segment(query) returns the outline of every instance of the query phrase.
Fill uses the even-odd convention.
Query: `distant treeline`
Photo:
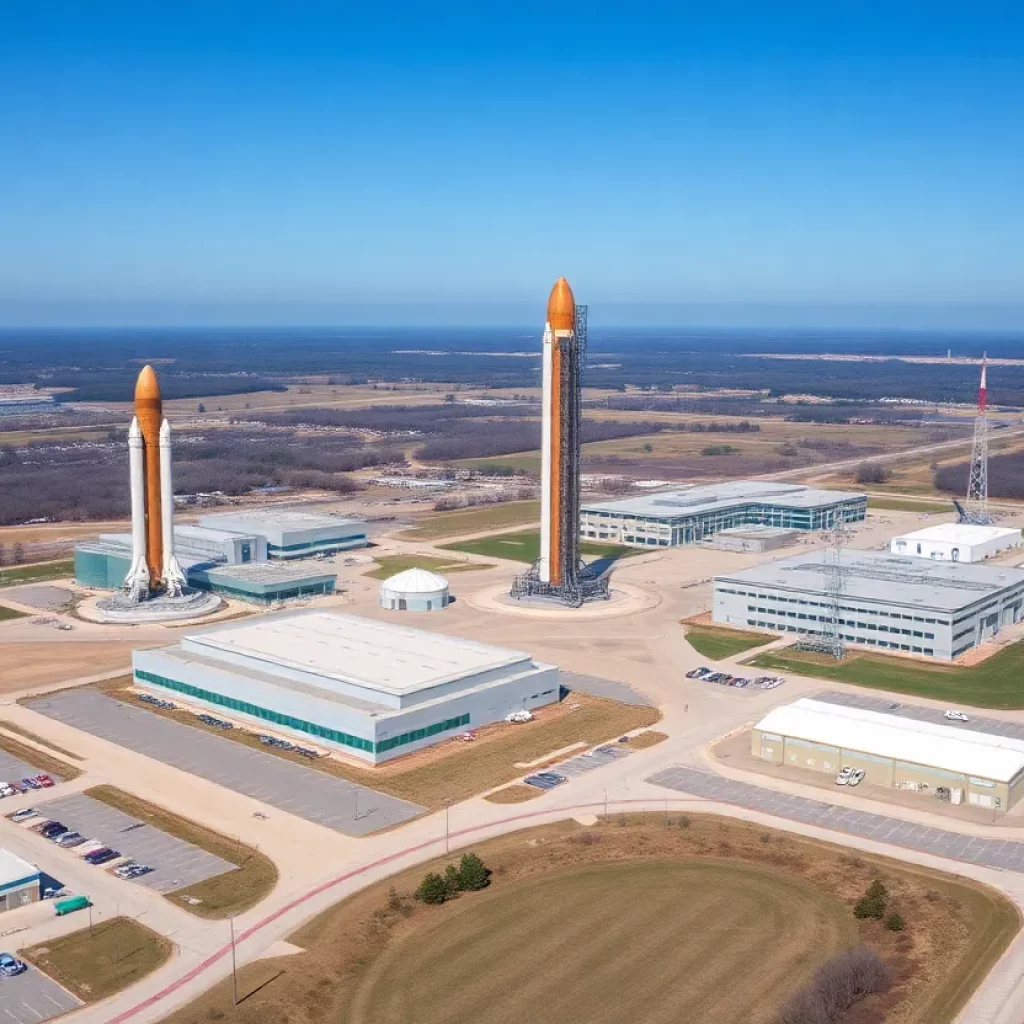
[[[991,455],[988,466],[988,476],[989,496],[995,498],[1018,499],[1024,498],[1024,452]],[[957,496],[965,496],[967,487],[970,464],[967,460],[940,467],[934,474],[934,484],[936,489]]]

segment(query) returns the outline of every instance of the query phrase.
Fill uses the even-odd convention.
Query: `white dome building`
[[[395,610],[428,611],[442,609],[449,603],[449,583],[444,577],[419,568],[411,568],[389,578],[382,583],[380,591],[380,604],[383,608]]]

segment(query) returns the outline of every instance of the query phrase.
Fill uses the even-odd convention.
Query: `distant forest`
[[[71,388],[65,400],[128,400],[142,360],[164,360],[160,373],[165,397],[199,397],[280,388],[285,377],[320,374],[338,383],[418,381],[519,388],[539,384],[539,330],[496,328],[483,330],[398,328],[386,330],[279,330],[0,331],[0,383],[30,383]],[[771,395],[806,394],[869,403],[888,396],[933,401],[973,402],[979,382],[976,365],[910,364],[894,360],[878,363],[762,359],[764,352],[840,352],[943,355],[951,347],[957,356],[979,357],[982,352],[1018,356],[1024,347],[1023,336],[896,332],[662,331],[605,329],[591,331],[585,383],[614,389],[629,386],[667,390],[676,385],[705,389],[767,389]],[[990,372],[990,400],[996,404],[1024,406],[1024,366],[998,366]]]
[[[988,470],[989,495],[993,498],[1020,499],[1024,498],[1024,452],[990,455]],[[936,489],[957,496],[965,496],[967,487],[969,470],[969,461],[960,462],[941,467],[935,472],[934,481]]]

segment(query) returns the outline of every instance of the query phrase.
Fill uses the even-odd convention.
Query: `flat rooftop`
[[[995,781],[1008,782],[1024,769],[1024,740],[995,734],[963,730],[956,727],[803,698],[791,704],[775,708],[756,724],[757,729],[811,742],[815,742]]]
[[[273,672],[273,667],[290,668],[374,690],[401,696],[474,674],[530,662],[529,654],[386,622],[337,613],[309,611],[262,617],[258,622],[227,626],[182,637],[183,645],[195,653],[217,660],[220,653],[260,661],[265,671]]]
[[[899,535],[899,539],[942,542],[967,545],[981,544],[994,539],[1000,539],[1012,536],[1021,537],[1021,529],[1015,528],[955,523],[946,523],[933,525],[905,534]]]
[[[238,532],[237,527],[228,524],[245,524],[246,528],[259,533],[262,526],[289,531],[296,531],[331,528],[347,529],[352,528],[362,528],[366,526],[362,520],[300,510],[288,507],[269,507],[265,508],[214,514],[201,516],[200,525],[205,528],[227,530],[231,532]]]
[[[1002,591],[1024,583],[1024,570],[1007,567],[892,555],[888,553],[844,550],[842,554],[843,580],[843,599],[868,601],[880,604],[925,607],[945,612],[953,612]],[[715,584],[728,583],[743,586],[768,586],[803,592],[824,593],[826,586],[826,550],[819,550],[800,554],[733,573],[715,575]]]
[[[207,576],[213,581],[226,583],[233,580],[247,583],[271,585],[297,583],[312,579],[334,578],[336,574],[332,571],[316,569],[314,563],[299,564],[284,562],[249,562],[218,566],[207,570]]]
[[[698,515],[753,503],[763,503],[789,508],[810,508],[833,505],[840,502],[865,498],[864,493],[820,489],[797,485],[766,481],[740,480],[711,485],[655,493],[639,497],[608,501],[589,502],[582,505],[582,512],[606,512],[610,514],[668,518]]]
[[[5,849],[0,849],[0,887],[40,874],[40,869]]]
[[[716,536],[752,538],[761,539],[795,535],[801,532],[795,529],[786,527],[779,527],[757,524],[727,528],[716,532]]]

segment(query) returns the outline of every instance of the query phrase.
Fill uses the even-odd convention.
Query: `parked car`
[[[836,785],[844,786],[849,784],[850,779],[855,770],[849,766],[844,766],[838,774],[835,781]]]
[[[41,773],[35,777],[36,780],[42,788],[51,788],[55,786],[54,780],[47,774]]]
[[[512,723],[525,723],[533,720],[533,716],[531,712],[525,709],[512,712],[506,716],[506,721]]]
[[[857,785],[862,781],[865,776],[865,770],[861,769],[854,769],[849,778],[847,785],[852,787]]]
[[[62,823],[51,821],[43,826],[40,830],[40,834],[46,838],[50,838],[68,831],[68,829]]]
[[[27,970],[27,964],[8,953],[4,952],[0,954],[0,976],[11,977],[19,975]]]
[[[97,863],[97,859],[105,855],[114,852],[105,846],[100,846],[99,848],[90,852],[85,855],[84,859],[91,864]]]
[[[109,849],[88,855],[88,860],[94,865],[101,865],[117,859],[121,856],[118,851]]]
[[[42,787],[40,783],[34,778],[25,778],[21,780],[24,785],[30,789],[35,790],[40,790]]]
[[[53,840],[58,845],[67,848],[71,848],[83,844],[87,840],[79,833],[74,831],[65,833]]]
[[[944,712],[944,717],[948,720],[956,722],[965,723],[970,721],[968,715],[960,711],[951,709]]]
[[[15,822],[21,822],[39,814],[34,808],[24,808],[11,815],[11,820]]]

